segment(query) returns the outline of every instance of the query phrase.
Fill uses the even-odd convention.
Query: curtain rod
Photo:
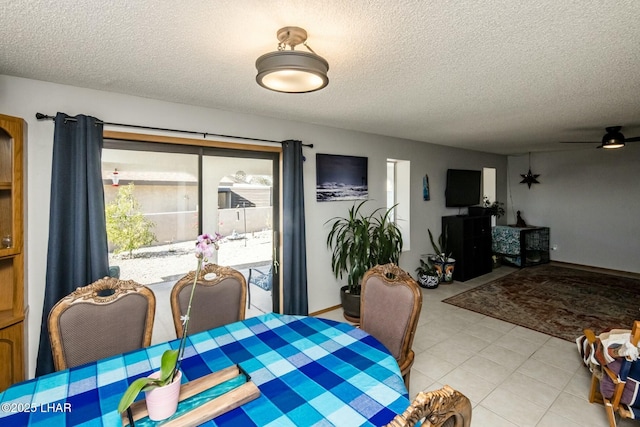
[[[117,123],[108,122],[97,120],[97,123],[108,125],[141,129],[190,134],[195,135],[202,135],[204,139],[208,136],[231,138],[254,141],[265,142],[269,142],[282,144],[287,141],[280,141],[247,137],[228,135],[218,134],[206,132],[202,132],[165,128],[154,127],[148,126]],[[52,116],[41,113],[36,113],[36,120],[55,120],[55,116]],[[73,121],[77,121],[77,118],[69,117],[64,120]],[[313,148],[313,144],[302,144],[302,146]]]

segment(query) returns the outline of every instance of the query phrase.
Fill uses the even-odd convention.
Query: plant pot
[[[343,314],[346,319],[351,322],[355,323],[359,323],[360,315],[360,294],[352,294],[347,291],[349,286],[343,286],[340,290],[341,304],[343,308]]]
[[[418,284],[423,288],[430,289],[434,289],[438,287],[440,280],[439,276],[437,274],[435,275],[423,274],[419,274],[418,277]]]
[[[440,283],[441,282],[443,281],[443,276],[444,272],[443,263],[439,261],[440,260],[434,256],[436,255],[428,255],[430,263],[433,265]]]
[[[449,283],[453,282],[453,276],[455,264],[455,259],[449,257],[446,262],[443,262],[438,259],[434,257],[430,259],[434,266],[437,272],[441,282]]]
[[[179,370],[173,382],[162,387],[155,388],[149,391],[145,392],[147,409],[149,418],[153,421],[159,421],[170,417],[176,412],[179,399],[182,374]],[[156,372],[149,376],[151,378],[158,378],[161,372]]]
[[[453,282],[453,277],[455,265],[456,260],[452,258],[448,258],[447,262],[444,263],[443,270],[443,280],[445,283],[449,283]]]

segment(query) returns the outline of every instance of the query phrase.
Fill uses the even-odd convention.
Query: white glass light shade
[[[624,143],[616,142],[610,142],[605,144],[604,144],[600,147],[607,149],[615,149],[624,147],[625,145]]]
[[[329,67],[327,61],[315,54],[290,50],[292,51],[278,51],[265,54],[256,60],[256,67],[258,71],[256,78],[257,83],[261,86],[274,91],[289,93],[301,93],[312,92],[323,88],[328,85],[329,80],[326,73]]]
[[[619,134],[610,135],[608,134],[603,137],[601,148],[610,149],[614,149],[621,148],[625,146],[624,139],[624,135],[617,133]]]

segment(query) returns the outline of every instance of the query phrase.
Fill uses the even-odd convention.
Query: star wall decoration
[[[532,174],[530,167],[527,174],[521,174],[521,175],[523,179],[520,183],[525,183],[527,184],[529,189],[530,189],[532,184],[539,184],[539,181],[536,179],[541,175],[539,174]]]

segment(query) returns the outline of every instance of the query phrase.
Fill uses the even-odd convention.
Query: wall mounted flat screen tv
[[[472,170],[448,169],[447,174],[445,197],[446,207],[467,207],[476,205],[480,203],[481,181],[481,171]]]

